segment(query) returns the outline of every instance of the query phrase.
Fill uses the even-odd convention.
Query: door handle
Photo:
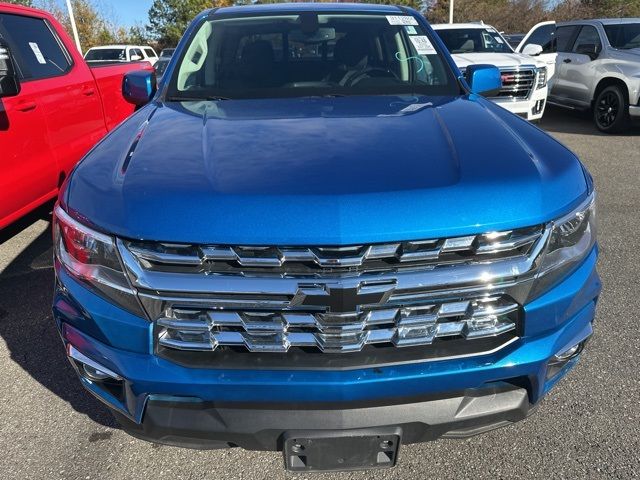
[[[563,63],[567,64],[572,62],[573,61],[569,58],[567,58],[563,60]]]
[[[93,88],[88,88],[82,91],[83,95],[87,96],[91,96],[95,94],[95,89]]]
[[[19,103],[16,107],[17,110],[22,112],[26,112],[34,110],[37,106],[37,102],[21,102],[23,103]]]

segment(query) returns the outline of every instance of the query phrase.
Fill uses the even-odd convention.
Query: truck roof
[[[216,13],[261,13],[277,11],[357,11],[398,13],[403,13],[402,8],[392,5],[354,3],[279,3],[275,4],[261,4],[238,6],[223,7],[216,10]]]
[[[112,45],[105,45],[92,47],[88,50],[112,49],[116,49],[135,48],[147,48],[150,46],[146,45],[140,45],[120,44],[116,44]]]
[[[605,25],[629,24],[634,23],[640,23],[640,18],[601,18],[597,19],[586,19],[566,21],[562,22],[558,22],[558,25],[591,24],[597,24],[599,23]]]
[[[478,22],[471,23],[456,23],[448,24],[450,23],[436,24],[431,25],[434,30],[455,29],[478,29],[495,28],[490,25],[484,23]]]

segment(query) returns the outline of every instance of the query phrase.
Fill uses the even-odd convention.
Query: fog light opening
[[[544,100],[538,100],[534,105],[534,106],[532,109],[532,114],[536,115],[542,112],[545,102]]]
[[[583,350],[588,338],[587,338],[574,345],[555,354],[548,362],[546,379],[549,380],[560,372],[569,362],[578,357]]]
[[[567,361],[580,354],[584,344],[584,342],[580,342],[561,353],[556,354],[553,358],[557,361]]]
[[[90,379],[96,381],[103,381],[113,377],[103,371],[86,364],[82,364],[83,373]]]
[[[70,343],[67,346],[67,353],[70,359],[77,369],[78,373],[84,380],[89,382],[95,387],[106,393],[111,397],[119,402],[123,402],[125,397],[125,382],[122,377],[108,368],[93,360],[82,353]]]
[[[73,359],[80,368],[82,374],[83,374],[91,380],[98,381],[102,381],[110,379],[117,381],[123,381],[122,377],[111,370],[86,356],[71,344],[68,344],[67,349],[67,353],[70,358]]]

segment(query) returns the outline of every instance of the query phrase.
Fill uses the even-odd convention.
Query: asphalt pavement
[[[104,406],[83,391],[68,363],[50,313],[53,279],[50,230],[47,208],[36,213],[0,235],[0,290],[0,479],[247,479],[311,478],[316,479],[390,479],[633,478],[640,476],[640,266],[640,127],[621,137],[598,134],[587,116],[550,108],[540,126],[574,150],[582,158],[594,176],[599,192],[599,235],[601,250],[599,269],[605,286],[597,312],[596,334],[576,368],[545,399],[535,415],[518,424],[465,440],[448,440],[402,447],[399,466],[389,470],[300,476],[283,472],[281,453],[237,450],[197,451],[154,445],[132,438],[119,429]]]

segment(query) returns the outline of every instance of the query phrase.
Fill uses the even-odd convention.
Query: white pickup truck
[[[640,18],[610,19],[580,20],[561,23],[543,22],[533,27],[516,49],[526,53],[541,45],[543,51],[534,58],[549,64],[549,103],[572,109],[592,111],[595,124],[601,131],[608,133],[624,131],[629,127],[632,119],[640,119]]]
[[[528,47],[525,53],[516,53],[498,31],[489,25],[482,23],[461,23],[457,24],[444,24],[432,25],[450,52],[459,69],[464,72],[468,65],[477,64],[491,64],[500,68],[503,88],[492,100],[508,110],[531,121],[540,119],[544,112],[547,95],[547,63],[530,56],[542,53],[542,47],[537,45]]]

